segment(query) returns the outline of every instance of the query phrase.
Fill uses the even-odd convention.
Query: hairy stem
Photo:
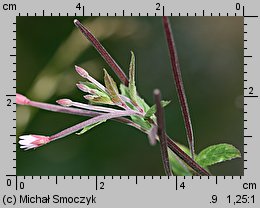
[[[157,89],[155,90],[154,91],[154,97],[156,105],[156,115],[158,127],[158,131],[157,129],[159,140],[160,140],[160,144],[162,159],[165,172],[167,176],[172,176],[172,173],[170,165],[169,160],[167,145],[167,141],[165,132],[165,128],[164,113],[163,109],[161,105],[161,94],[159,90]]]
[[[189,110],[184,88],[181,73],[180,67],[174,40],[168,17],[163,16],[163,24],[166,37],[168,46],[171,63],[171,65],[173,73],[178,96],[180,103],[183,116],[187,135],[188,139],[189,146],[193,160],[194,158],[195,153],[194,146],[194,138]]]
[[[89,30],[81,24],[78,20],[74,20],[74,23],[88,40],[90,41],[95,48],[100,54],[107,63],[114,71],[124,85],[128,86],[129,82],[128,78],[120,67],[106,50],[101,44]]]

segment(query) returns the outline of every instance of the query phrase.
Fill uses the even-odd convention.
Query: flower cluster
[[[77,115],[91,117],[84,121],[50,136],[35,135],[33,134],[20,136],[19,142],[21,149],[27,150],[37,148],[56,140],[63,138],[74,133],[80,135],[108,120],[112,119],[136,128],[148,135],[150,144],[155,145],[159,140],[163,164],[166,175],[170,176],[174,172],[181,175],[192,175],[194,172],[199,175],[210,175],[206,169],[210,165],[234,158],[240,157],[240,153],[236,148],[231,145],[223,144],[212,146],[204,150],[197,156],[195,162],[194,139],[189,111],[182,80],[180,68],[168,17],[163,17],[163,23],[169,50],[174,79],[184,119],[189,147],[189,149],[180,145],[175,143],[165,132],[164,116],[163,108],[171,102],[161,100],[161,95],[159,90],[154,90],[155,105],[150,107],[138,94],[135,83],[135,57],[133,52],[131,52],[131,58],[129,68],[129,80],[119,66],[106,50],[90,31],[86,28],[76,19],[74,23],[100,54],[116,74],[121,81],[120,88],[104,68],[104,85],[99,82],[95,79],[85,70],[79,66],[75,66],[76,71],[85,81],[76,84],[77,88],[84,93],[83,97],[86,99],[86,103],[77,102],[66,98],[57,100],[57,105],[33,101],[20,94],[16,93],[16,103],[20,105],[26,105],[50,111]],[[191,158],[186,152],[190,152]],[[219,157],[215,156],[220,153]],[[227,153],[223,156],[223,152]]]
[[[131,125],[139,129],[148,134],[149,138],[151,138],[152,127],[151,120],[155,125],[154,115],[155,111],[154,106],[152,109],[137,95],[135,86],[131,88],[121,85],[121,94],[115,82],[104,68],[104,81],[105,85],[102,84],[95,79],[85,70],[79,66],[75,66],[75,71],[87,81],[76,83],[76,87],[84,93],[83,97],[87,100],[88,104],[74,101],[66,98],[55,101],[64,108],[61,109],[54,105],[32,101],[20,94],[15,95],[17,104],[28,105],[54,111],[60,111],[66,108],[68,112],[73,113],[72,111],[76,109],[79,110],[87,110],[93,113],[98,113],[94,117],[51,136],[27,135],[20,136],[20,142],[21,148],[26,150],[39,147],[50,142],[64,137],[80,130],[79,135],[96,126],[106,121],[106,120],[125,117],[131,118],[126,120],[127,124]],[[132,78],[129,83],[135,82],[133,76],[135,68],[134,63],[134,55],[133,52],[130,65],[130,75]],[[150,143],[155,144],[156,137],[154,134]],[[108,107],[102,106],[104,104],[112,107]],[[146,120],[150,118],[149,122]]]

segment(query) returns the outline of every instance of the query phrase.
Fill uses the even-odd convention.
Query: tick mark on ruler
[[[243,97],[248,98],[257,98],[259,96],[257,95],[246,95]]]
[[[246,18],[250,18],[250,17],[254,18],[258,18],[258,16],[243,16]]]

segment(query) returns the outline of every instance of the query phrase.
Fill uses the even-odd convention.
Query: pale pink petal
[[[51,138],[47,136],[35,135],[24,135],[19,137],[20,138],[19,142],[21,150],[22,149],[28,150],[29,149],[36,148],[45,144],[46,144],[52,140],[49,139]]]

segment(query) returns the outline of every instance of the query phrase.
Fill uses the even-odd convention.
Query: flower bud
[[[63,107],[68,107],[72,105],[72,101],[69,99],[62,99],[55,101],[60,105],[65,106]]]
[[[23,149],[27,150],[30,149],[39,147],[50,142],[51,141],[50,137],[46,136],[36,135],[24,135],[19,137],[20,139],[19,144],[21,145],[20,148]]]
[[[25,105],[27,105],[30,101],[28,98],[18,93],[16,93],[16,104]]]
[[[84,78],[87,78],[89,76],[88,72],[84,70],[84,69],[80,67],[75,65],[75,69],[80,76]]]

